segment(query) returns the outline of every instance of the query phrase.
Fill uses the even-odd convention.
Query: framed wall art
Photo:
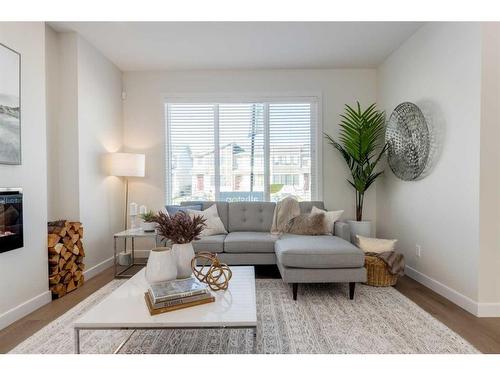
[[[16,165],[21,164],[21,91],[20,87],[21,67],[21,57],[19,53],[0,43],[0,164],[9,164]]]

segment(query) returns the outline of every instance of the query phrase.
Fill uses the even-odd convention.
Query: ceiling
[[[51,22],[51,26],[59,32],[72,31],[77,32],[97,48],[123,71],[148,70],[224,69],[294,69],[345,68],[373,68],[383,62],[392,52],[415,32],[423,24],[416,22]]]

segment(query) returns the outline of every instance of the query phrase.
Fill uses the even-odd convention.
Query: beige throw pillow
[[[332,211],[328,211],[320,209],[315,206],[314,205],[311,211],[311,214],[317,214],[324,213],[327,227],[327,232],[324,233],[327,234],[333,235],[334,231],[334,226],[335,222],[339,220],[344,211],[345,210]]]
[[[397,240],[395,239],[381,239],[364,237],[356,234],[356,244],[362,251],[367,252],[380,253],[390,251],[394,251]]]
[[[326,233],[327,227],[325,219],[325,215],[323,213],[319,214],[302,214],[290,220],[287,226],[286,231],[288,233],[304,235],[322,235]]]
[[[220,234],[227,234],[227,232],[222,221],[218,214],[217,207],[214,203],[212,206],[203,211],[189,210],[188,208],[187,212],[192,219],[195,215],[203,217],[206,221],[206,225],[200,235],[202,237]]]

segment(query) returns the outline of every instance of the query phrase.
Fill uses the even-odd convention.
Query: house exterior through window
[[[315,100],[303,101],[269,101],[261,101],[237,103],[167,102],[165,106],[166,130],[166,202],[176,204],[188,200],[259,201],[277,201],[287,196],[294,196],[301,200],[309,200],[318,198],[317,189],[318,185],[316,169],[316,146],[318,142],[317,105]]]

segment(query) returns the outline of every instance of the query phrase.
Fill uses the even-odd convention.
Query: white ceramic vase
[[[173,244],[172,248],[175,255],[177,267],[177,278],[181,279],[184,278],[190,277],[192,273],[191,265],[191,261],[195,255],[192,243],[188,243],[184,244]]]
[[[350,220],[346,221],[348,222],[350,228],[351,238],[351,243],[355,243],[356,238],[356,234],[364,237],[372,237],[372,230],[371,221],[361,221]]]
[[[177,278],[177,273],[176,258],[172,249],[168,247],[158,247],[151,250],[148,260],[145,273],[147,281],[151,284],[157,283],[159,282],[173,280]]]

